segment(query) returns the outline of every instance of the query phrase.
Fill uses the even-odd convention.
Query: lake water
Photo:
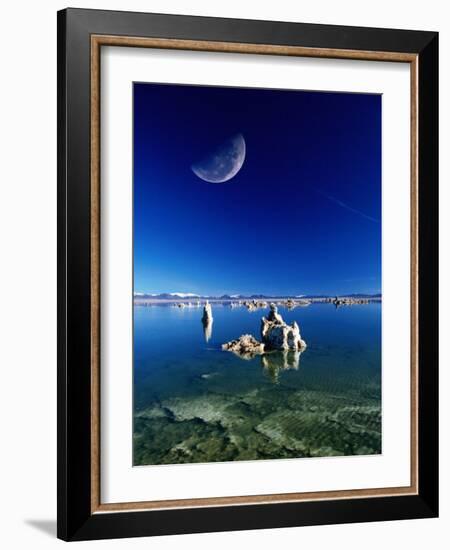
[[[268,308],[250,312],[244,307],[232,308],[228,305],[212,304],[214,318],[210,340],[206,341],[201,319],[203,308],[180,308],[169,305],[134,306],[134,465],[205,462],[366,454],[381,454],[381,303],[338,307],[319,303],[290,310],[279,306],[279,311],[286,322],[297,321],[308,348],[301,354],[276,352],[246,360],[221,349],[221,345],[247,332],[259,338],[261,317],[268,314]]]

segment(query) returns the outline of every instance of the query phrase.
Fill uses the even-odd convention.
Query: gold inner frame
[[[413,495],[418,494],[418,197],[418,55],[406,53],[353,50],[239,43],[117,36],[111,35],[91,35],[91,62],[90,73],[91,79],[90,102],[91,128],[90,132],[91,228],[91,513],[128,511],[257,504],[339,499]],[[100,196],[101,190],[100,167],[100,58],[101,46],[115,46],[234,53],[382,61],[409,63],[410,69],[411,111],[410,115],[411,139],[410,147],[411,179],[410,203],[411,259],[410,273],[411,279],[411,389],[410,486],[399,487],[275,494],[134,502],[101,503],[100,494],[100,330]]]

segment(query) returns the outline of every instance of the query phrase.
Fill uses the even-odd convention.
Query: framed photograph
[[[438,34],[433,32],[349,27],[74,9],[58,12],[58,334],[58,537],[77,540],[433,517],[438,515],[438,330],[437,242],[438,210]]]

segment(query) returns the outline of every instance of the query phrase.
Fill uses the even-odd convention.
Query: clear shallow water
[[[250,313],[247,309],[213,304],[213,321],[211,338],[206,343],[201,319],[202,308],[177,308],[170,305],[138,306],[134,308],[134,465],[365,454],[381,453],[381,304],[356,305],[337,308],[331,304],[315,304],[290,310],[280,307],[279,311],[286,322],[297,321],[308,348],[300,355],[278,352],[245,360],[232,353],[221,350],[221,344],[248,332],[259,338],[260,320],[269,311],[262,308]]]

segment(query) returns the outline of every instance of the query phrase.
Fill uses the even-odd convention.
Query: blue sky
[[[323,294],[341,294],[353,292],[379,292],[381,288],[381,95],[251,89],[134,83],[134,292],[191,292],[201,294],[263,293],[276,295]],[[246,157],[242,168],[235,177],[224,183],[207,183],[193,173],[190,166],[236,133],[242,133],[246,143]]]

